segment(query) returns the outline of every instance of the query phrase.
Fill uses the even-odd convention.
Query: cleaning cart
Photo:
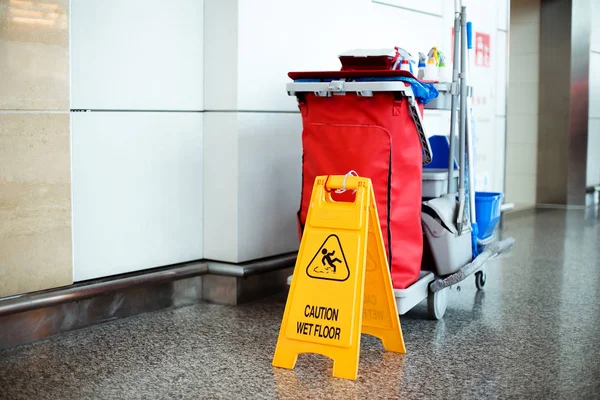
[[[444,137],[431,137],[435,153],[442,157],[432,163],[430,171],[424,173],[424,186],[435,187],[436,191],[428,194],[432,196],[423,202],[423,224],[436,276],[425,274],[421,279],[429,280],[427,295],[429,316],[434,319],[442,318],[446,309],[448,289],[474,274],[477,289],[482,290],[486,282],[485,268],[487,261],[510,248],[514,243],[514,238],[496,239],[493,233],[501,214],[502,193],[475,192],[474,145],[474,133],[472,127],[472,97],[473,89],[470,85],[469,54],[472,47],[472,33],[471,24],[467,22],[466,6],[456,10],[454,24],[454,60],[452,82],[437,82],[438,97],[424,107],[429,109],[450,110],[451,122],[449,141]],[[425,297],[424,289],[410,287],[403,291],[398,291],[397,295],[409,298],[411,289],[417,292],[416,299]],[[448,190],[442,191],[445,183]],[[444,164],[448,167],[443,171]]]
[[[430,318],[441,319],[446,311],[448,291],[452,287],[475,273],[477,289],[482,289],[485,283],[485,265],[488,260],[511,247],[514,242],[512,238],[496,241],[492,233],[499,217],[502,195],[491,193],[476,195],[474,188],[474,172],[472,160],[472,133],[467,99],[472,91],[467,84],[467,68],[466,11],[464,7],[456,13],[453,82],[424,82],[416,79],[410,68],[394,69],[399,63],[399,50],[351,51],[340,56],[342,71],[298,72],[288,74],[294,80],[287,85],[288,94],[297,98],[303,121],[303,193],[298,218],[300,236],[309,205],[310,191],[315,175],[361,175],[372,179],[385,244],[390,266],[398,312],[402,315],[427,298]],[[443,109],[451,111],[451,124],[449,140],[444,137],[426,138],[423,121],[423,108]],[[334,194],[341,201],[351,201],[352,192],[341,190]],[[478,219],[485,231],[478,231]],[[487,207],[477,207],[476,199]],[[458,65],[459,58],[461,62],[460,75]]]

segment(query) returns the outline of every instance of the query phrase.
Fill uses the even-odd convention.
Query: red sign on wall
[[[475,65],[479,66],[488,67],[490,66],[490,35],[482,33],[475,33]],[[455,29],[451,28],[451,54],[450,59],[454,62],[454,30]]]
[[[475,38],[475,64],[479,66],[490,67],[490,34],[476,33]]]

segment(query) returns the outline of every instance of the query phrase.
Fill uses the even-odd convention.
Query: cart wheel
[[[437,292],[429,291],[427,302],[428,308],[428,315],[430,319],[434,320],[438,320],[442,319],[445,313],[447,306],[448,301],[447,296],[448,290],[449,289],[445,288]]]
[[[478,290],[482,290],[484,288],[486,281],[486,276],[485,272],[481,271],[477,271],[475,275],[475,280],[476,286]]]

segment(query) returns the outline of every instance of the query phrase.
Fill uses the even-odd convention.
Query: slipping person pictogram
[[[336,258],[332,259],[332,256],[336,255],[335,254],[335,250],[333,250],[330,254],[326,248],[323,248],[322,251],[323,256],[321,261],[322,261],[323,266],[327,268],[326,263],[329,265],[329,268],[333,269],[333,273],[337,272],[336,271],[336,267],[335,263],[337,262],[339,263],[343,262],[340,259]]]
[[[315,254],[308,266],[306,270],[307,275],[313,278],[320,279],[340,281],[345,281],[349,276],[349,270],[342,245],[338,236],[333,233],[326,238],[322,244],[314,254]]]

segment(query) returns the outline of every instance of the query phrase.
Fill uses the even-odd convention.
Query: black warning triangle
[[[344,281],[348,279],[350,275],[349,268],[346,259],[339,237],[334,234],[330,234],[325,240],[316,253],[307,267],[306,273],[310,278],[338,281]]]

